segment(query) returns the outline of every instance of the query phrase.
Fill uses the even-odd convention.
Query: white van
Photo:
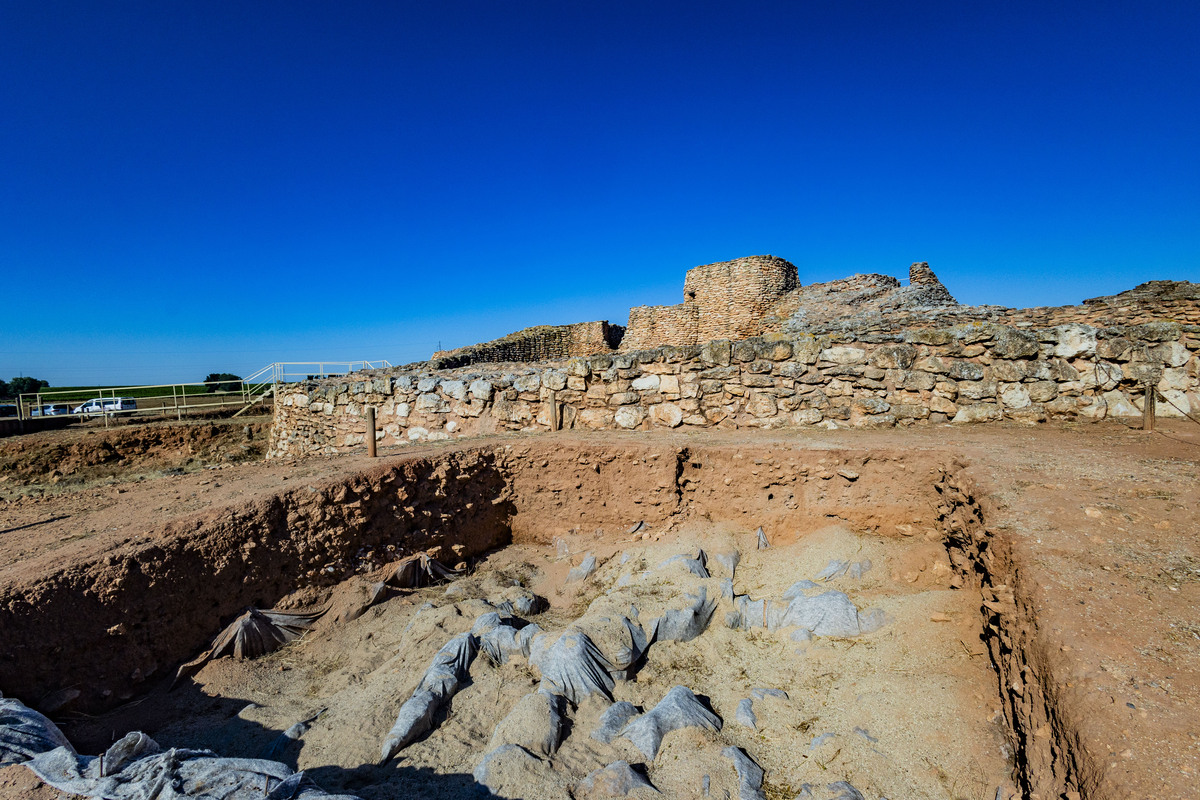
[[[132,411],[137,409],[136,398],[95,398],[73,409],[72,414],[90,414],[113,413],[124,411]]]

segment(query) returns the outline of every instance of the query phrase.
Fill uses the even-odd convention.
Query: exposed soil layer
[[[199,651],[218,628],[247,604],[320,602],[329,586],[405,552],[432,550],[448,560],[470,559],[511,538],[530,547],[596,526],[615,532],[642,518],[656,531],[700,521],[812,531],[836,521],[884,537],[922,536],[912,519],[928,520],[946,544],[963,587],[981,586],[987,649],[1000,675],[1000,692],[1024,791],[1030,797],[1188,796],[1200,764],[1200,621],[1200,555],[1193,512],[1200,500],[1200,438],[1182,421],[1149,436],[1115,424],[1059,428],[997,427],[894,432],[712,433],[685,436],[607,435],[510,438],[417,450],[371,462],[355,456],[297,464],[249,465],[8,503],[0,511],[0,621],[8,645],[0,663],[0,689],[36,706],[76,688],[82,695],[55,714],[96,710],[153,689],[173,665]],[[24,779],[2,770],[0,797],[11,783]]]
[[[0,439],[0,497],[7,498],[30,494],[38,495],[61,489],[64,483],[75,486],[128,478],[132,475],[170,469],[195,470],[207,465],[259,460],[263,455],[270,422],[269,416],[228,420],[158,423],[116,427],[111,429],[75,428],[37,433]]]

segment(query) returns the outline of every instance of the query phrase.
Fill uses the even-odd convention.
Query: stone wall
[[[629,323],[620,348],[626,351],[648,350],[666,344],[681,346],[697,343],[699,330],[699,307],[694,304],[682,304],[671,306],[638,306],[630,309]]]
[[[1145,382],[1155,382],[1165,401],[1157,405],[1163,416],[1200,412],[1200,326],[1163,323],[1103,328],[1073,324],[1038,330],[972,322],[947,328],[926,328],[891,334],[777,336],[575,358],[553,363],[434,371],[375,371],[348,377],[288,385],[279,391],[268,457],[333,453],[364,444],[363,412],[367,405],[377,408],[378,441],[384,445],[508,431],[733,427],[891,427],[947,422],[1086,420],[1139,416]]]
[[[430,362],[431,368],[444,369],[482,363],[528,362],[562,359],[612,351],[618,346],[626,328],[603,321],[595,321],[562,326],[538,326],[527,328],[498,339],[453,350],[434,352]]]
[[[685,274],[684,303],[672,306],[642,306],[631,309],[628,328],[620,349],[627,352],[665,345],[686,346],[717,338],[741,339],[761,332],[761,323],[781,297],[799,286],[796,267],[786,260],[770,255],[761,255],[697,266]]]

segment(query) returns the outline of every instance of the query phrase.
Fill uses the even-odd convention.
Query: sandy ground
[[[650,544],[613,545],[616,535],[572,537],[557,548],[515,545],[492,556],[465,579],[391,600],[351,623],[322,622],[317,631],[282,651],[250,663],[222,659],[206,666],[185,695],[155,693],[132,714],[160,725],[150,732],[164,745],[211,748],[227,755],[258,756],[268,749],[279,731],[328,709],[284,756],[331,790],[353,791],[365,798],[476,796],[471,773],[489,748],[494,728],[525,695],[535,690],[540,675],[521,657],[497,667],[481,656],[472,663],[470,684],[454,698],[447,720],[388,765],[376,766],[383,737],[439,647],[488,609],[479,600],[502,598],[505,586],[518,579],[553,603],[548,611],[529,617],[554,637],[588,608],[623,609],[636,604],[643,622],[688,603],[686,595],[702,584],[715,596],[728,570],[710,560],[713,577],[703,582],[677,564],[660,565],[674,554],[741,551],[734,587],[738,594],[779,598],[796,580],[815,577],[833,558],[872,563],[861,580],[842,575],[821,587],[846,591],[860,609],[879,609],[887,620],[880,630],[852,638],[822,637],[799,645],[788,637],[794,629],[735,631],[722,622],[732,605],[721,603],[707,632],[689,642],[655,642],[633,680],[618,683],[613,695],[648,711],[676,684],[706,697],[725,724],[719,733],[685,730],[668,734],[657,757],[650,761],[624,738],[606,745],[589,736],[608,704],[597,695],[570,712],[569,734],[556,754],[517,772],[497,795],[532,799],[566,797],[588,773],[621,759],[642,767],[654,785],[671,797],[700,797],[706,774],[714,797],[737,794],[736,773],[720,751],[728,745],[744,748],[766,771],[773,796],[794,796],[806,783],[819,788],[844,779],[871,797],[991,797],[1011,772],[992,674],[979,639],[978,596],[949,589],[950,567],[943,547],[925,542],[900,542],[829,526],[758,551],[753,532],[688,526]],[[754,699],[757,731],[735,721],[736,707],[757,687],[784,689],[788,697]],[[588,580],[565,583],[567,569],[582,559],[585,547],[603,563]],[[76,737],[101,736],[126,722],[118,715],[73,727]],[[915,568],[923,577],[911,583],[904,577]]]
[[[800,448],[907,448],[954,454],[986,494],[987,525],[1007,534],[1038,613],[1040,641],[1053,673],[1038,677],[1072,713],[1078,741],[1095,771],[1084,797],[1182,797],[1191,794],[1200,763],[1200,543],[1194,509],[1200,506],[1200,427],[1186,421],[1160,421],[1160,430],[1149,435],[1117,423],[1035,427],[1000,425],[872,432],[710,432],[662,437],[665,441],[725,444],[783,443]],[[902,563],[911,553],[883,552],[861,584],[845,587],[857,604],[887,609],[892,622],[876,633],[849,640],[819,641],[800,654],[787,638],[727,630],[719,609],[712,629],[689,646],[672,643],[651,654],[625,698],[651,706],[674,679],[689,678],[728,723],[719,736],[744,746],[767,770],[768,785],[800,787],[816,757],[842,744],[847,752],[821,771],[894,793],[892,781],[907,781],[898,796],[980,797],[1003,759],[994,719],[996,690],[977,651],[975,600],[932,584],[908,585]],[[424,600],[445,601],[442,588],[390,601],[344,629],[340,643],[324,630],[261,662],[212,664],[169,705],[194,710],[187,725],[142,704],[144,728],[254,749],[297,720],[330,704],[294,758],[330,787],[343,786],[365,795],[381,774],[410,787],[445,785],[445,772],[466,781],[480,748],[506,704],[530,689],[530,673],[479,670],[448,722],[387,767],[374,766],[380,736],[441,641],[470,623],[470,614],[449,619],[419,642],[404,639],[403,628]],[[102,486],[86,484],[44,497],[8,496],[0,507],[0,580],[45,567],[48,551],[55,562],[103,551],[136,534],[140,519],[213,509],[314,475],[351,474],[367,462],[360,455],[290,464],[246,465]],[[530,576],[556,605],[536,622],[553,631],[583,611],[582,602],[553,589],[565,565],[550,551],[520,554],[534,569]],[[769,700],[755,703],[764,730],[753,736],[733,723],[729,703],[748,686],[773,683],[790,687],[785,716]],[[802,574],[778,575],[739,539],[745,560],[737,591],[771,593]],[[370,686],[377,703],[359,710],[352,743],[339,745],[321,739],[338,725],[337,702]],[[621,753],[587,754],[586,707],[562,752],[565,771],[575,777],[586,765]],[[794,563],[815,564],[857,536],[851,531],[812,531],[823,550],[792,553]],[[905,686],[905,692],[928,691],[945,682],[939,702],[904,706],[921,714],[910,718],[880,687]],[[38,797],[40,791],[24,770],[0,769],[0,797]],[[82,742],[111,741],[118,718],[107,717],[66,726]],[[690,530],[689,539],[657,544],[667,556],[710,536],[745,536],[747,532]],[[736,666],[750,678],[705,688],[698,679]],[[665,764],[653,768],[659,783],[684,791],[689,779]],[[959,741],[970,743],[975,762],[956,759],[951,773],[941,759]],[[643,441],[639,436],[564,434],[559,441]],[[600,590],[619,577],[614,562],[606,562],[590,585]],[[748,658],[722,659],[722,648],[733,635]],[[688,748],[708,747],[718,740],[675,733]],[[824,731],[836,734],[810,754],[804,747]],[[798,726],[814,718],[803,732],[780,730],[780,717]],[[459,746],[428,751],[439,738],[454,737]],[[852,728],[861,727],[880,741],[872,744]],[[910,743],[906,719],[922,734]],[[941,673],[927,670],[931,659],[942,665]]]

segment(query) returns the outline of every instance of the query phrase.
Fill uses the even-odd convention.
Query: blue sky
[[[211,371],[247,373],[273,360],[387,359],[397,364],[530,325],[604,319],[624,324],[630,305],[680,302],[684,272],[694,265],[766,252],[792,260],[804,284],[875,271],[906,278],[910,262],[926,259],[960,301],[1020,306],[1071,303],[1154,279],[1200,280],[1200,11],[1198,3],[590,2],[457,3],[171,2],[0,4],[0,377],[35,374],[56,385],[198,380]]]

